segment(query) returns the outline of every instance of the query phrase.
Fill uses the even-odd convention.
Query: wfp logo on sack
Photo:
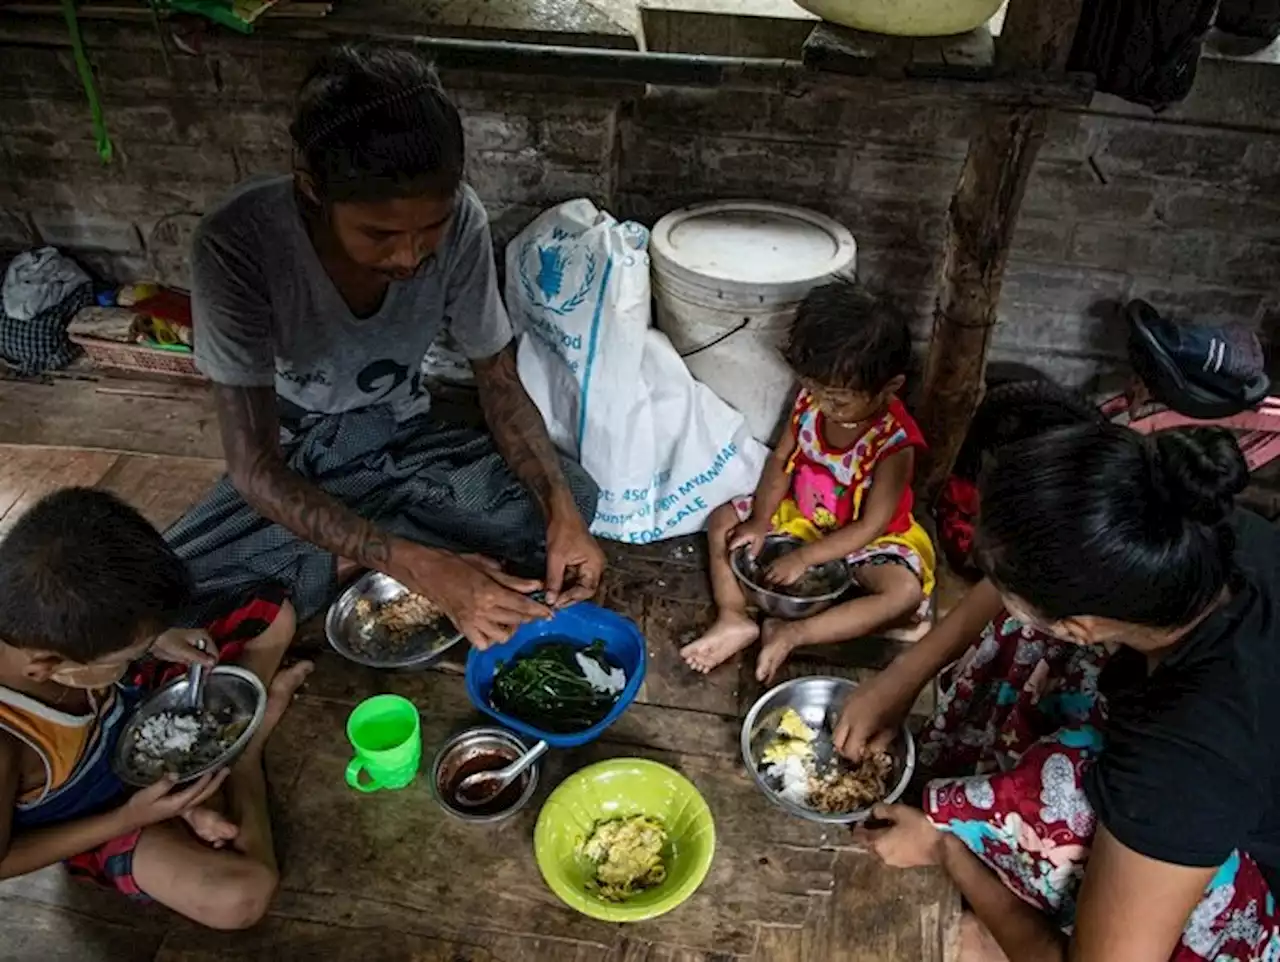
[[[551,231],[550,237],[532,238],[525,241],[520,250],[520,281],[530,307],[560,316],[569,315],[584,305],[591,296],[597,277],[599,264],[596,252],[579,247],[575,236],[558,227]]]
[[[522,315],[533,335],[564,361],[575,375],[582,374],[580,358],[584,347],[583,331],[587,330],[599,296],[596,286],[599,263],[596,253],[583,247],[577,236],[557,227],[550,232],[525,241],[519,249],[519,279],[524,301]]]

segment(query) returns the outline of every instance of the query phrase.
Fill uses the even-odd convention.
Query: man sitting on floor
[[[322,59],[303,84],[292,130],[297,168],[293,175],[244,184],[203,220],[193,244],[193,298],[196,365],[213,380],[229,476],[166,535],[193,571],[202,601],[217,601],[265,579],[289,583],[303,619],[324,607],[344,574],[359,567],[380,570],[434,601],[478,647],[503,640],[521,623],[550,614],[548,607],[591,597],[606,563],[584,520],[593,517],[597,487],[576,464],[560,461],[537,409],[518,380],[511,325],[498,295],[487,216],[475,193],[463,183],[464,141],[460,118],[430,67],[409,49],[343,46]],[[441,427],[427,417],[430,399],[420,373],[425,352],[445,327],[472,361],[489,434]],[[504,572],[493,556],[545,575],[542,584]],[[545,586],[547,606],[524,595]]]
[[[277,672],[294,632],[294,612],[278,588],[261,590],[203,631],[166,629],[191,590],[187,572],[157,531],[130,507],[105,492],[71,488],[41,499],[0,542],[0,878],[21,876],[64,860],[71,873],[102,883],[138,901],[156,901],[206,926],[234,930],[255,924],[267,910],[278,884],[263,764],[264,745],[312,666],[308,662]],[[163,665],[143,659],[148,653],[171,662],[214,661],[192,643],[197,640],[257,675],[269,689],[264,719],[233,766],[177,788],[171,775],[131,794],[112,770],[111,759],[132,704],[168,677]]]

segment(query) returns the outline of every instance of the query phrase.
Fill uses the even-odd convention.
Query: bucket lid
[[[762,300],[799,300],[814,285],[832,274],[853,272],[857,247],[851,231],[830,218],[811,210],[765,201],[717,201],[678,209],[663,216],[651,231],[650,252],[656,272],[699,287],[712,287],[727,294],[756,295]]]

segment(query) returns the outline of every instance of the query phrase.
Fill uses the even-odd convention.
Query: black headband
[[[428,81],[404,89],[400,91],[375,98],[346,111],[298,139],[300,149],[305,152],[316,146],[319,142],[358,119],[376,110],[384,110],[388,114],[402,118],[408,126],[419,125],[423,120],[420,111],[404,110],[421,95],[430,92],[442,94],[441,88],[435,83]]]

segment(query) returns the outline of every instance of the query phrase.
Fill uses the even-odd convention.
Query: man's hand
[[[209,633],[202,629],[193,629],[171,628],[159,635],[152,646],[150,653],[159,659],[185,665],[200,664],[210,668],[216,664],[217,647]]]
[[[402,552],[394,576],[411,590],[436,602],[472,644],[481,650],[507,640],[517,627],[529,621],[551,616],[550,608],[525,596],[543,586],[535,580],[517,578],[503,572],[498,562],[479,555],[462,556],[414,545]]]
[[[871,816],[875,821],[891,823],[887,826],[870,828],[864,825],[857,826],[853,831],[854,838],[887,865],[896,868],[912,868],[936,865],[941,861],[941,850],[945,835],[937,829],[923,812],[910,806],[898,804],[893,805],[877,804],[872,809]]]
[[[604,553],[575,509],[553,517],[547,528],[547,562],[545,584],[547,605],[563,607],[592,598],[599,584],[607,562]]]
[[[728,549],[732,552],[743,546],[747,546],[749,555],[753,560],[758,557],[764,545],[765,539],[772,530],[772,526],[769,519],[758,519],[751,517],[746,521],[740,523],[729,530],[726,541]]]
[[[789,586],[800,580],[811,566],[804,554],[804,549],[800,548],[782,556],[769,565],[765,573],[765,579],[769,584],[781,586]]]

